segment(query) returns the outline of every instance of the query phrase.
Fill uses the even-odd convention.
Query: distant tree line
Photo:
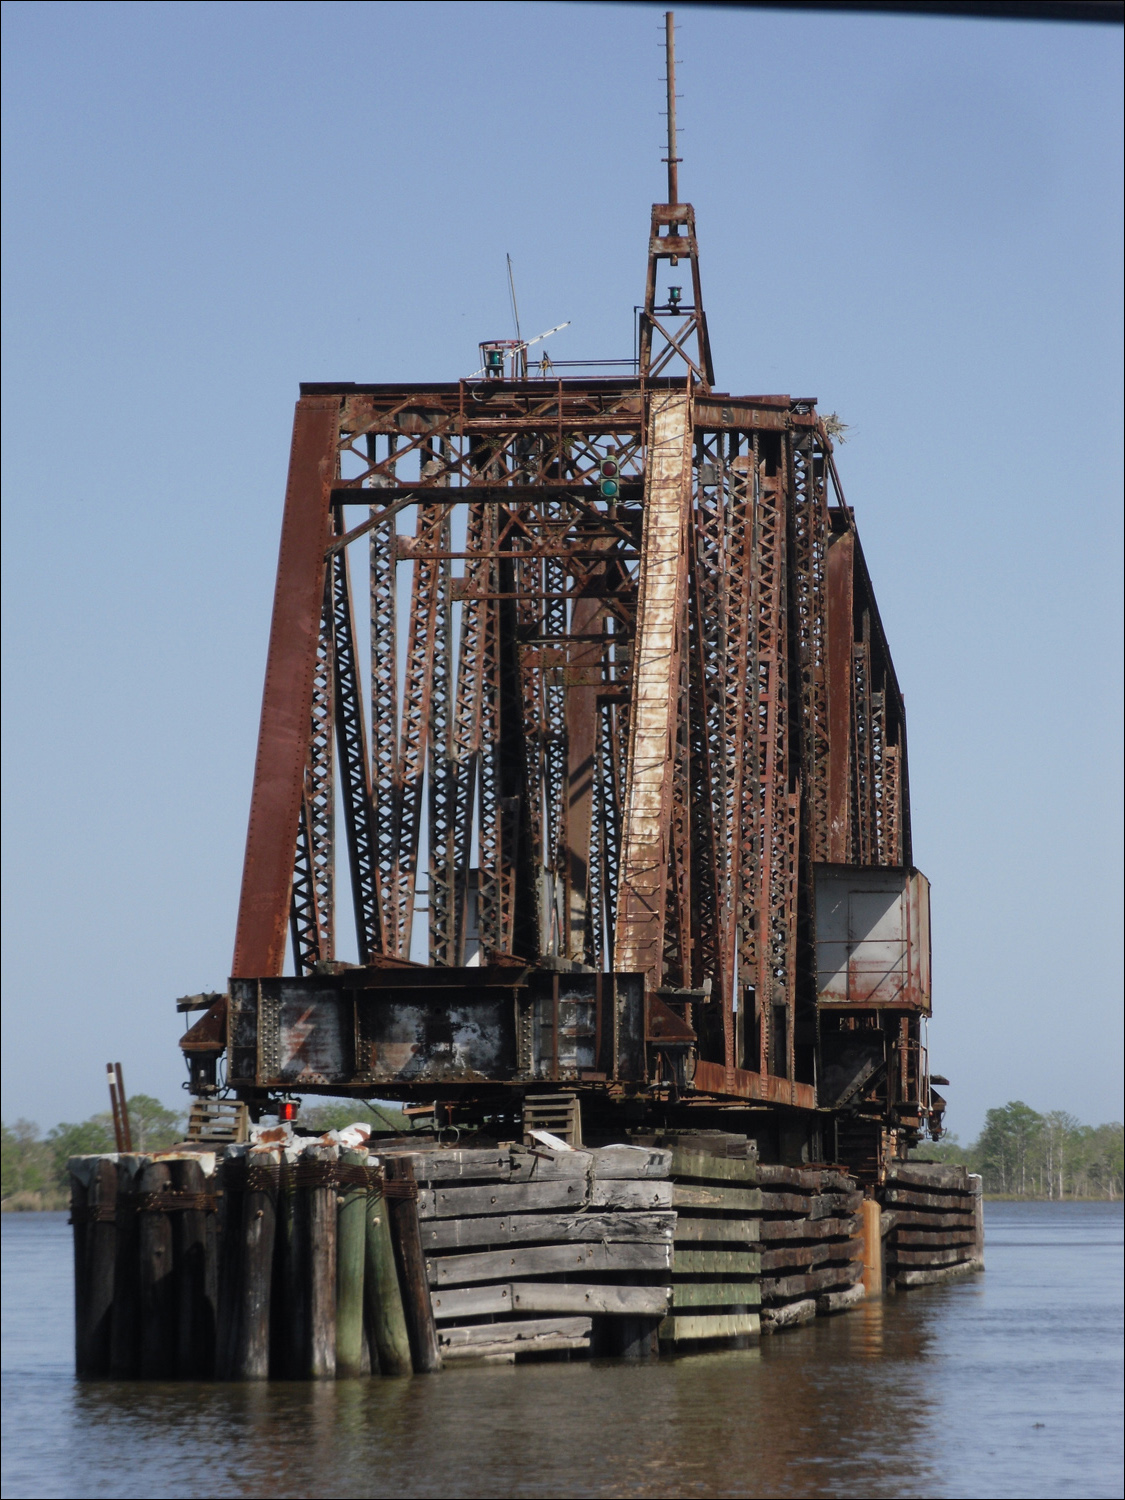
[[[959,1163],[982,1175],[984,1191],[989,1195],[1047,1199],[1119,1199],[1125,1195],[1125,1133],[1120,1122],[1088,1127],[1063,1110],[1040,1114],[1020,1100],[989,1110],[978,1140],[964,1147],[953,1134],[916,1150],[916,1159]],[[4,1209],[64,1208],[68,1201],[67,1161],[71,1156],[115,1151],[112,1116],[107,1110],[79,1123],[61,1123],[42,1136],[38,1126],[25,1120],[0,1125],[0,1197]],[[163,1149],[182,1139],[186,1116],[140,1093],[128,1099],[133,1146],[139,1152]],[[379,1102],[365,1109],[361,1101],[333,1100],[302,1110],[299,1124],[306,1129],[330,1130],[371,1115],[376,1129],[410,1129],[410,1123],[394,1106]]]
[[[1090,1127],[1064,1111],[1038,1112],[1019,1100],[988,1111],[980,1137],[964,1147],[953,1134],[937,1144],[926,1144],[913,1153],[916,1159],[960,1163],[982,1176],[984,1193],[995,1196],[1054,1200],[1073,1199],[1120,1199],[1123,1195],[1125,1135],[1121,1121]]]
[[[0,1124],[0,1205],[5,1210],[63,1209],[69,1204],[67,1161],[72,1156],[113,1152],[116,1148],[111,1112],[105,1111],[79,1123],[61,1123],[42,1135],[37,1124],[19,1118],[12,1126]],[[396,1107],[380,1101],[366,1105],[361,1101],[332,1099],[300,1110],[299,1128],[309,1131],[326,1131],[364,1120],[380,1131],[410,1131],[412,1122]],[[141,1093],[127,1099],[133,1148],[140,1153],[163,1149],[183,1139],[187,1115],[164,1107],[157,1099]]]
[[[4,1209],[52,1209],[65,1207],[68,1202],[67,1161],[71,1156],[112,1152],[116,1149],[112,1116],[108,1110],[79,1123],[61,1123],[42,1136],[38,1125],[20,1118],[11,1126],[0,1124],[0,1198]],[[139,1152],[163,1149],[182,1139],[185,1121],[184,1113],[165,1108],[156,1098],[138,1093],[127,1100],[133,1148]]]

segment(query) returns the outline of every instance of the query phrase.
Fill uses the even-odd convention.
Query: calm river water
[[[905,1294],[764,1342],[760,1350],[633,1366],[605,1363],[486,1368],[423,1378],[314,1385],[209,1386],[76,1383],[72,1374],[69,1228],[64,1215],[3,1215],[3,1492],[6,1497],[197,1496],[624,1496],[1118,1497],[1122,1492],[1123,1217],[1120,1205],[989,1204],[986,1211],[988,1273],[963,1284]]]

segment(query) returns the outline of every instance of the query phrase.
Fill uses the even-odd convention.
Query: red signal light
[[[277,1117],[280,1123],[291,1123],[295,1121],[297,1117],[299,1107],[297,1102],[290,1100],[282,1100],[278,1106],[278,1110]]]

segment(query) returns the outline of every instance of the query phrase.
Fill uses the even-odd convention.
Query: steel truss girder
[[[828,443],[809,404],[711,396],[698,386],[583,388],[543,381],[538,390],[354,391],[304,397],[294,446],[306,517],[303,609],[317,586],[316,630],[298,652],[307,683],[284,901],[300,971],[334,958],[335,782],[339,783],[360,963],[462,965],[517,960],[645,973],[652,993],[709,990],[713,1001],[682,1007],[704,1060],[731,1083],[741,1071],[795,1078],[795,1017],[809,955],[797,943],[813,860],[891,863],[909,859],[904,716],[849,511],[828,501],[836,482]],[[653,563],[654,488],[660,443],[653,421],[677,407],[671,590],[664,611],[670,650],[649,652],[644,580]],[[330,511],[352,496],[367,508],[369,660],[358,659],[347,535],[328,527]],[[647,759],[660,786],[649,860],[637,836],[638,762]],[[655,723],[637,719],[638,650],[642,671],[666,683]],[[626,484],[611,504],[595,488],[599,456],[617,456]],[[370,669],[370,724],[365,724],[359,681]],[[426,886],[427,941],[413,932]],[[239,934],[255,926],[244,902]]]

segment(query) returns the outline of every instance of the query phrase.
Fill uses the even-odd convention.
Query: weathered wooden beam
[[[712,1209],[735,1213],[760,1212],[762,1205],[762,1194],[757,1188],[731,1188],[717,1185],[704,1186],[675,1182],[672,1192],[672,1206],[678,1209]]]
[[[738,1283],[707,1282],[703,1283],[672,1283],[672,1307],[677,1310],[682,1308],[759,1307],[761,1300],[760,1285],[756,1282],[749,1281]]]
[[[763,1220],[759,1228],[762,1241],[850,1238],[855,1234],[856,1222],[854,1217],[831,1219],[789,1219]]]
[[[530,1247],[442,1257],[427,1257],[428,1282],[432,1286],[455,1286],[513,1276],[552,1274],[586,1274],[605,1271],[669,1271],[672,1264],[671,1244],[602,1243],[581,1243]]]
[[[705,1275],[712,1276],[734,1274],[757,1275],[761,1268],[761,1258],[759,1252],[739,1249],[687,1249],[677,1244],[673,1265],[676,1276],[695,1275]]]
[[[830,1287],[854,1284],[862,1278],[862,1262],[853,1261],[837,1266],[831,1266],[801,1274],[779,1277],[763,1277],[760,1284],[763,1302],[777,1302],[806,1296]]]
[[[925,1192],[909,1188],[902,1188],[891,1185],[884,1190],[884,1201],[889,1205],[901,1205],[911,1207],[934,1209],[944,1213],[959,1211],[972,1213],[975,1203],[975,1197],[968,1193],[939,1193]]]
[[[677,1245],[687,1242],[709,1242],[754,1244],[759,1240],[759,1221],[755,1219],[690,1218],[681,1213],[676,1216],[674,1238]]]
[[[692,1152],[682,1148],[676,1150],[672,1158],[671,1173],[677,1180],[710,1181],[755,1185],[758,1180],[758,1164],[752,1159],[724,1158],[698,1152]]]
[[[700,1340],[727,1339],[740,1336],[756,1337],[761,1329],[758,1313],[741,1312],[734,1313],[689,1314],[677,1313],[664,1319],[658,1329],[660,1342],[684,1342]]]
[[[425,1220],[422,1225],[423,1246],[429,1255],[438,1250],[485,1244],[494,1246],[515,1243],[596,1241],[601,1242],[666,1243],[679,1227],[673,1213],[609,1213],[588,1212],[575,1214],[533,1214],[457,1219]]]
[[[558,1317],[447,1328],[439,1334],[442,1359],[451,1362],[460,1359],[477,1359],[561,1349],[577,1349],[588,1347],[592,1321],[589,1317]]]
[[[435,1290],[431,1295],[435,1319],[441,1322],[456,1318],[513,1313],[573,1313],[624,1316],[662,1316],[667,1312],[671,1293],[668,1286],[647,1286],[513,1282]]]

